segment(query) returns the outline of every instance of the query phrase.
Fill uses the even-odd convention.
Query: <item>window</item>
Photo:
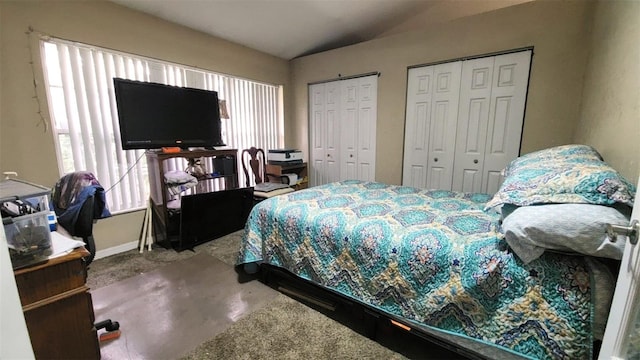
[[[143,150],[122,150],[120,140],[113,81],[114,77],[217,91],[220,99],[226,100],[230,119],[222,121],[223,138],[229,147],[242,149],[254,146],[264,148],[278,148],[283,146],[282,87],[216,73],[182,65],[82,44],[55,39],[41,40],[41,48],[46,89],[56,147],[60,175],[79,170],[91,171],[107,191],[107,203],[112,213],[141,209],[145,207],[149,196],[149,188],[146,163]],[[184,169],[187,165],[179,160],[170,165],[175,169]],[[244,174],[240,173],[239,182],[244,185]]]

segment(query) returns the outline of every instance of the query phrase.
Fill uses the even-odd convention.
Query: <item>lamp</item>
[[[227,108],[226,104],[226,100],[219,99],[219,103],[220,117],[222,119],[229,119],[230,117]]]

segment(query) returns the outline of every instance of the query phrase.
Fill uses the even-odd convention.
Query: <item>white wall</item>
[[[598,149],[606,161],[619,171],[631,182],[640,175],[640,1],[600,1],[597,5],[593,20],[589,57],[585,74],[585,79],[580,120],[574,138],[575,142],[590,144]]]

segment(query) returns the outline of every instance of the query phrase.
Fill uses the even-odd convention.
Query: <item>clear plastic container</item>
[[[14,269],[29,266],[41,262],[46,261],[52,252],[51,243],[51,236],[48,218],[49,211],[42,211],[38,213],[9,218],[3,218],[3,225],[7,240],[11,260]]]

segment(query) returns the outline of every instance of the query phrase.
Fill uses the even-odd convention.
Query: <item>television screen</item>
[[[114,85],[120,129],[120,135],[123,149],[154,149],[164,147],[180,147],[185,149],[191,147],[207,147],[224,146],[221,135],[221,125],[217,92],[205,90],[114,78]]]

